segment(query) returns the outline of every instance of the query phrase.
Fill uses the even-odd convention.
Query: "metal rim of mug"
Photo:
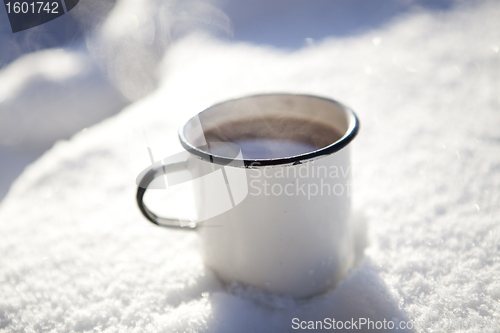
[[[333,103],[342,109],[346,114],[350,121],[348,129],[341,139],[323,148],[306,153],[298,155],[287,157],[272,159],[243,159],[243,164],[245,168],[256,168],[270,166],[295,165],[314,160],[334,153],[346,147],[355,137],[359,131],[360,123],[355,113],[348,107],[333,99],[320,96],[305,94],[277,93],[268,93],[266,94],[258,94],[241,97],[228,100],[215,104],[203,110],[200,113],[217,106],[225,103],[241,99],[265,96],[288,96],[307,97],[321,99]],[[212,163],[223,165],[227,165],[234,161],[232,158],[217,155],[206,152],[192,145],[186,138],[184,134],[185,125],[179,129],[179,139],[183,147],[192,154],[202,159]]]

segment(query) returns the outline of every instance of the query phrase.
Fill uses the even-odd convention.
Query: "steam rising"
[[[146,95],[155,89],[158,80],[157,73],[158,66],[167,47],[174,39],[194,31],[203,31],[218,35],[231,36],[231,28],[229,19],[221,10],[210,4],[199,1],[169,1],[151,0],[147,1],[127,0],[119,0],[101,25],[97,21],[96,28],[86,37],[86,44],[92,56],[96,59],[111,81],[126,98],[131,101],[136,100]],[[101,8],[100,1],[94,0],[96,7],[88,5],[79,14],[79,20],[83,22],[99,20],[92,15]]]
[[[21,147],[38,150],[48,149],[57,139],[67,138],[78,131],[118,112],[128,103],[147,95],[157,87],[159,65],[167,48],[173,40],[194,31],[201,31],[225,37],[231,34],[229,19],[225,14],[211,4],[190,0],[182,2],[171,0],[86,0],[80,2],[73,10],[58,19],[25,31],[12,34],[5,11],[0,11],[0,120],[0,146]],[[18,57],[27,51],[33,53]],[[39,50],[56,47],[60,48],[40,51]]]

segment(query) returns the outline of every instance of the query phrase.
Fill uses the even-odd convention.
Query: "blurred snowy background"
[[[328,37],[344,37],[356,35],[387,24],[403,14],[423,10],[438,12],[446,11],[461,2],[450,0],[383,0],[379,1],[347,0],[305,2],[299,0],[251,1],[207,0],[203,1],[191,0],[185,1],[81,0],[78,6],[66,15],[40,26],[14,34],[10,30],[6,11],[0,10],[0,196],[5,196],[11,183],[22,171],[24,166],[34,161],[57,140],[69,138],[72,134],[118,112],[126,105],[149,94],[155,89],[160,78],[158,66],[170,46],[190,33],[199,32],[230,42],[244,41],[258,45],[267,45],[288,52],[312,45]]]
[[[83,1],[68,14],[42,26],[14,35],[10,32],[4,11],[0,10],[0,197],[5,196],[0,206],[0,331],[113,332],[290,332],[293,317],[305,320],[368,318],[374,320],[415,321],[417,331],[498,332],[500,309],[500,227],[498,221],[500,197],[500,3],[496,1],[419,1],[399,0],[265,1]],[[129,173],[130,129],[140,126],[159,142],[153,149],[162,157],[179,150],[175,129],[188,117],[214,102],[251,93],[270,91],[295,91],[335,97],[353,108],[361,118],[361,131],[353,146],[354,188],[353,204],[356,213],[358,264],[347,279],[334,290],[313,299],[300,301],[269,295],[241,286],[224,287],[202,264],[196,235],[150,227],[134,206],[135,174]]]

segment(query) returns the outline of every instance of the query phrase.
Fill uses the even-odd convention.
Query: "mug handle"
[[[156,178],[165,174],[185,170],[186,168],[186,161],[180,161],[182,162],[168,163],[166,164],[162,163],[158,165],[153,165],[142,177],[139,181],[136,198],[138,206],[145,217],[154,224],[162,227],[175,228],[185,230],[194,230],[195,227],[184,228],[192,223],[191,222],[178,219],[175,218],[161,217],[151,212],[145,204],[143,198],[149,184]]]

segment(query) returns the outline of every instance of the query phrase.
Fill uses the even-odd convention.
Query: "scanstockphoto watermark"
[[[395,330],[393,329],[402,330],[412,330],[415,324],[411,321],[400,321],[383,319],[374,321],[369,318],[352,318],[349,320],[337,320],[334,318],[325,318],[322,320],[311,321],[301,320],[298,318],[293,318],[291,327],[292,329],[311,330],[338,330],[342,331],[351,330]]]
[[[314,197],[319,196],[342,196],[344,195],[351,196],[351,184],[349,180],[344,183],[337,183],[333,184],[326,182],[321,178],[319,184],[310,182],[306,183],[298,179],[291,183],[286,184],[274,183],[269,182],[266,180],[255,179],[250,181],[250,190],[249,194],[253,196],[258,196],[262,195],[267,196],[280,196],[284,195],[289,196],[303,196],[310,200]]]
[[[412,320],[403,321],[395,319],[389,320],[385,319],[379,320],[373,320],[369,318],[352,318],[349,320],[337,320],[334,318],[325,318],[322,320],[302,320],[299,318],[292,318],[291,328],[295,330],[337,330],[341,331],[372,330],[379,330],[384,331],[388,330],[409,331],[428,329],[432,329],[433,331],[466,330],[476,332],[480,332],[487,330],[500,331],[500,323],[498,319],[485,317],[472,319],[466,318],[457,318],[441,320],[437,321],[431,320],[416,321]]]
[[[252,169],[248,174],[249,182],[249,194],[253,196],[300,196],[305,197],[309,200],[317,196],[351,196],[351,168],[348,166],[329,165],[331,166],[317,165],[313,162],[310,162],[294,167]],[[255,162],[252,166],[259,166]]]

